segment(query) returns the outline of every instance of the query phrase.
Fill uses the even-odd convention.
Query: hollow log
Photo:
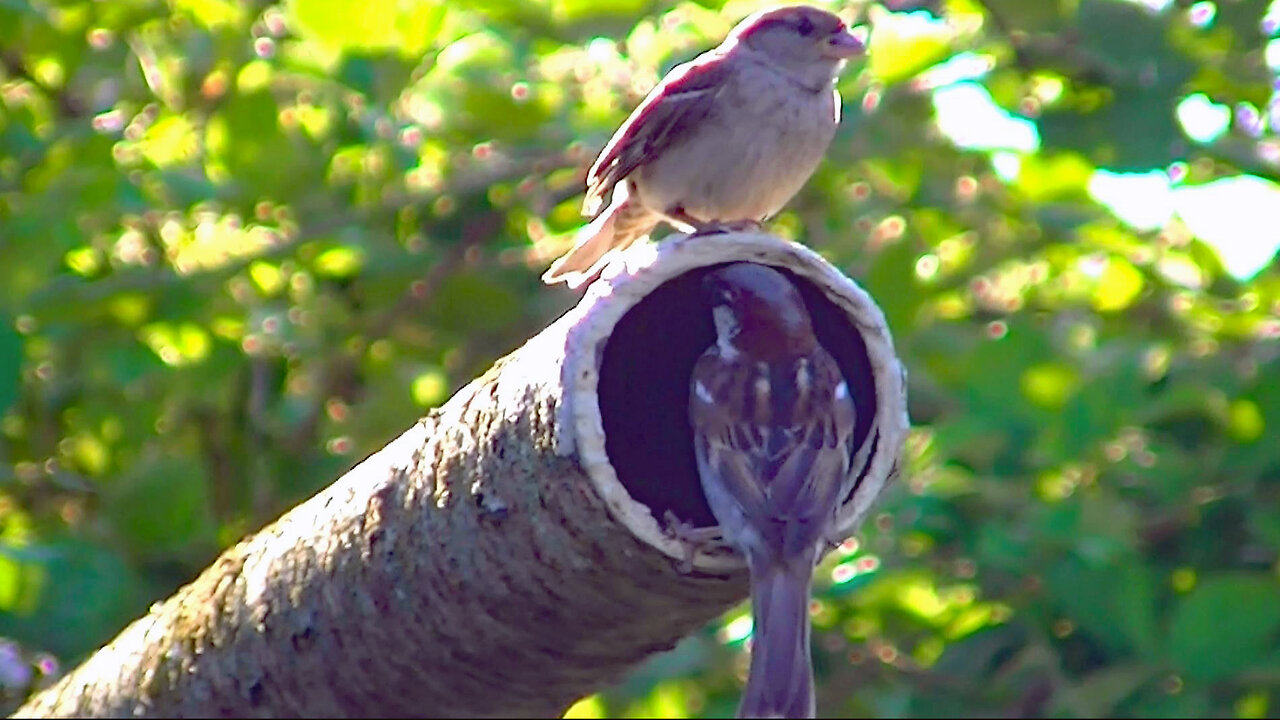
[[[842,534],[852,534],[882,489],[898,472],[907,425],[903,374],[881,311],[858,286],[809,249],[760,233],[730,233],[694,238],[680,236],[635,248],[589,288],[579,304],[382,449],[257,534],[228,549],[209,568],[19,710],[16,717],[558,716],[577,699],[615,683],[635,664],[675,643],[746,597],[746,570],[736,554],[688,546],[666,526],[667,513],[694,527],[714,525],[698,481],[686,412],[692,363],[713,341],[713,326],[699,282],[710,267],[748,260],[781,268],[796,282],[811,313],[819,341],[836,357],[858,406],[857,443],[871,443],[867,469],[839,512]]]

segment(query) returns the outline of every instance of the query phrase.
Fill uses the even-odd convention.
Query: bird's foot
[[[688,236],[695,237],[726,233],[730,231],[726,225],[717,221],[701,224]]]
[[[762,228],[762,224],[755,220],[746,219],[744,220],[726,221],[716,220],[696,225],[691,237],[734,232],[749,232],[758,231]]]
[[[719,527],[696,527],[679,518],[668,509],[664,516],[668,532],[677,540],[683,544],[685,551],[679,569],[681,573],[687,574],[693,571],[693,560],[697,553],[729,547]]]

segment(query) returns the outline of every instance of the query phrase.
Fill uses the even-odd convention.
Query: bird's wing
[[[676,67],[655,87],[614,134],[590,169],[587,176],[587,192],[583,207],[583,214],[594,217],[616,184],[642,165],[669,147],[673,139],[681,136],[687,128],[695,125],[707,116],[732,69],[724,53],[714,49],[692,61]]]
[[[700,472],[713,472],[726,499],[731,498],[743,516],[754,527],[774,527],[780,534],[776,546],[788,553],[805,550],[821,539],[825,526],[837,506],[850,469],[855,412],[847,392],[833,402],[813,407],[799,422],[791,425],[762,428],[741,420],[726,407],[699,402],[691,407]],[[824,362],[813,363],[818,370],[835,374],[834,383],[843,381],[838,368],[828,355]]]

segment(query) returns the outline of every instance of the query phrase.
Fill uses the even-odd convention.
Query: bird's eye
[[[812,35],[815,29],[814,25],[811,19],[807,17],[801,17],[797,26],[798,32],[803,36],[808,36]]]

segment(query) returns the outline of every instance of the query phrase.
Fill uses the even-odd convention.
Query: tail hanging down
[[[813,718],[816,710],[812,664],[810,654],[810,626],[809,611],[812,564],[760,559],[750,560],[752,579],[752,608],[754,623],[754,637],[747,683],[738,713],[742,718]]]
[[[552,264],[542,277],[543,283],[552,284],[563,282],[575,289],[588,282],[601,271],[614,251],[622,251],[652,230],[660,217],[629,198],[625,185],[619,185],[609,206],[577,234],[574,247]]]

